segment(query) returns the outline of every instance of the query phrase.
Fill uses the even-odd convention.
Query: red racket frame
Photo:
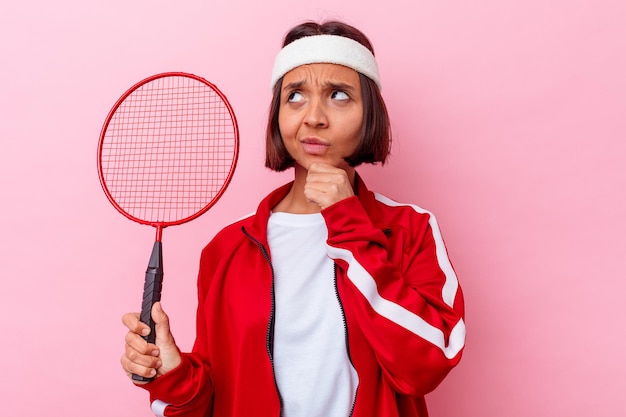
[[[239,132],[237,120],[232,107],[226,97],[215,85],[203,78],[196,75],[183,72],[165,72],[148,77],[129,88],[116,102],[108,114],[100,134],[98,149],[97,159],[99,179],[106,196],[110,203],[123,215],[127,218],[140,224],[152,226],[156,228],[156,241],[160,242],[162,238],[162,230],[169,226],[179,225],[193,220],[206,212],[219,200],[231,181],[237,164],[239,151]],[[233,160],[230,171],[221,188],[212,199],[204,208],[192,215],[185,218],[174,221],[150,222],[136,217],[128,213],[116,202],[108,188],[105,181],[102,168],[102,145],[110,122],[119,107],[129,95],[142,86],[157,79],[170,76],[178,76],[191,78],[201,82],[209,86],[221,98],[231,117],[233,122],[233,131],[235,142]]]

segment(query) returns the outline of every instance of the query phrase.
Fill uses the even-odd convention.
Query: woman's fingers
[[[133,374],[149,378],[155,377],[157,375],[157,371],[156,367],[143,365],[137,362],[132,361],[126,352],[121,358],[120,362],[128,377],[132,377]],[[133,381],[137,383],[141,381]]]
[[[129,329],[129,331],[140,335],[146,336],[149,334],[150,330],[149,326],[141,322],[139,313],[134,312],[130,313],[126,313],[122,318],[122,323]]]
[[[309,201],[318,205],[323,209],[337,202],[354,195],[353,189],[347,174],[344,170],[327,164],[319,163],[314,163],[309,168],[305,185],[304,190],[305,195]]]

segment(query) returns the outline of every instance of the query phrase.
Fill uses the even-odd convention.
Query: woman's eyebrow
[[[355,86],[351,84],[337,81],[331,81],[324,82],[324,87],[328,89],[337,90],[356,90]],[[306,84],[306,80],[298,80],[300,81],[295,81],[287,84],[283,86],[282,91],[291,91],[296,89],[300,89],[302,86]]]
[[[335,90],[355,90],[356,88],[354,85],[346,83],[340,82],[329,81],[326,83],[326,87]]]
[[[301,86],[305,84],[305,80],[301,80],[299,81],[295,81],[290,83],[283,86],[282,90],[284,91],[288,90],[292,90],[300,88]]]

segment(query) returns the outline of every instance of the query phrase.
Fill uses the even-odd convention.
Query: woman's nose
[[[326,111],[321,100],[311,100],[308,107],[304,122],[309,126],[314,127],[324,127],[328,125],[328,120],[327,116]]]

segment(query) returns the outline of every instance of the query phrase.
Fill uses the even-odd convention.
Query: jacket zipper
[[[347,322],[344,309],[343,304],[339,295],[337,280],[337,265],[335,262],[333,266],[334,280],[334,285],[335,293],[341,312],[344,330],[346,349],[349,361],[352,367],[356,370],[353,363],[350,352],[348,334],[348,329]],[[353,417],[354,410],[356,403],[357,394],[358,394],[359,385],[357,385],[349,415],[349,417]]]
[[[282,415],[283,406],[283,402],[276,379],[274,366],[273,353],[273,333],[274,327],[275,305],[275,291],[274,284],[275,280],[273,266],[269,255],[266,249],[262,243],[248,233],[244,227],[242,227],[242,232],[258,246],[269,266],[271,271],[271,292],[270,290],[271,307],[270,316],[266,332],[266,349],[271,365],[275,388],[279,398],[280,409],[279,416]]]

